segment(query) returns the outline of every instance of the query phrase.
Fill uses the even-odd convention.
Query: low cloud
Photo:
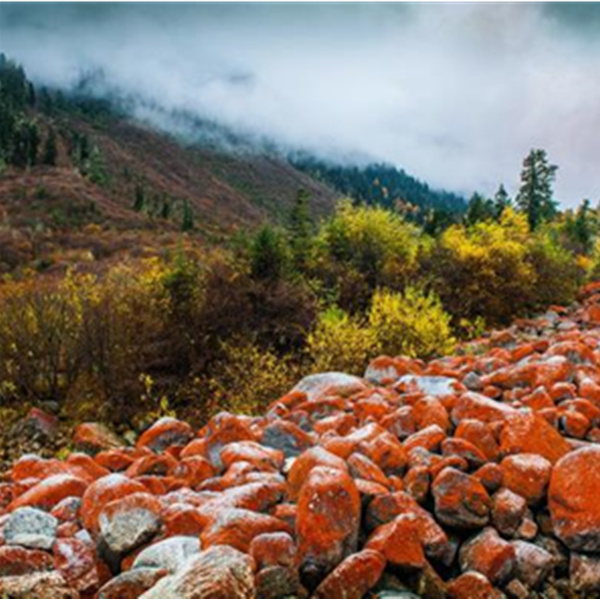
[[[600,161],[600,35],[600,11],[596,6],[519,4],[444,5],[312,4],[6,4],[0,5],[0,48],[23,63],[35,81],[62,87],[75,86],[84,75],[102,74],[95,82],[99,93],[111,88],[138,100],[138,115],[168,123],[164,111],[180,111],[211,120],[248,135],[271,138],[284,147],[303,148],[342,160],[367,159],[390,161],[434,185],[467,194],[477,189],[492,193],[500,182],[515,190],[522,157],[533,147],[544,147],[560,167],[557,192],[564,205],[574,205],[583,198],[600,199],[598,168]]]

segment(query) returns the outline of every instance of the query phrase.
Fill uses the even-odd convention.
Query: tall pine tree
[[[533,149],[524,160],[521,176],[521,185],[516,200],[516,204],[521,211],[526,214],[531,230],[535,230],[541,223],[553,219],[557,212],[557,203],[554,198],[553,187],[558,167],[549,163],[546,151],[542,149]]]

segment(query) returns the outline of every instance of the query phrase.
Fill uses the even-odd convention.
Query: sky
[[[492,194],[501,182],[511,191],[516,190],[522,158],[534,147],[546,148],[552,162],[558,165],[557,198],[566,206],[574,206],[584,198],[600,201],[600,4],[266,4],[187,4],[0,3],[0,50],[22,63],[35,82],[69,88],[87,74],[101,72],[100,93],[110,89],[145,100],[137,108],[137,115],[166,126],[162,113],[147,106],[188,112],[224,125],[240,133],[270,137],[284,148],[308,150],[341,161],[377,160],[393,163],[434,186],[466,194],[477,190]]]

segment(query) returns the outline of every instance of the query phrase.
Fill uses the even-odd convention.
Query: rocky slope
[[[27,455],[14,463],[0,485],[0,597],[25,598],[506,598],[600,598],[600,283],[583,290],[581,303],[567,310],[556,307],[538,319],[518,322],[511,328],[474,343],[457,355],[426,363],[402,358],[379,358],[370,365],[363,379],[335,373],[308,377],[259,419],[220,413],[197,434],[187,423],[162,419],[142,435],[131,448],[97,424],[84,424],[74,433],[76,452],[63,461]]]

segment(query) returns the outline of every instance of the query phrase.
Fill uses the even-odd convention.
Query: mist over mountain
[[[237,137],[283,148],[302,149],[343,162],[391,162],[438,187],[468,194],[477,189],[491,194],[502,181],[514,192],[521,159],[533,147],[544,147],[560,168],[556,195],[569,206],[588,196],[595,200],[600,142],[595,134],[600,124],[598,59],[600,55],[598,6],[532,5],[312,5],[76,4],[22,5],[5,3],[0,6],[1,49],[23,63],[35,82],[71,89],[85,82],[88,91],[99,95],[118,94],[126,98],[135,116],[179,133],[187,132],[187,115],[234,131]]]

